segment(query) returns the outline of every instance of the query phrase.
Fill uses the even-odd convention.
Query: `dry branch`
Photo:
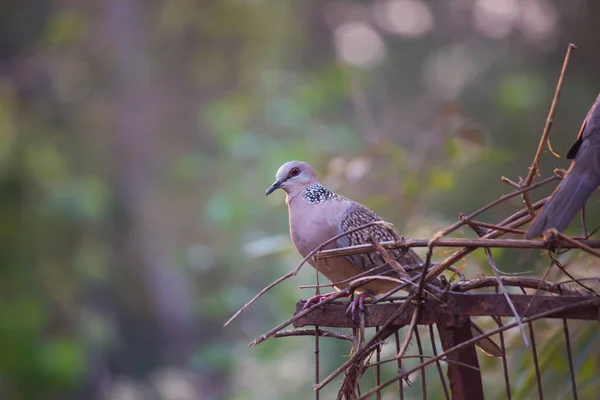
[[[541,290],[556,294],[573,295],[584,295],[588,294],[586,291],[560,283],[554,283],[541,280],[535,278],[521,277],[509,277],[505,276],[500,278],[505,285],[508,286],[522,287]],[[473,279],[468,281],[460,282],[451,285],[451,291],[464,292],[486,287],[495,287],[499,284],[495,277],[483,277],[481,278]]]
[[[434,247],[463,247],[476,249],[477,248],[501,248],[524,249],[537,249],[542,250],[553,249],[572,249],[574,248],[585,249],[584,245],[589,248],[600,248],[600,240],[583,240],[579,241],[571,239],[563,239],[550,243],[539,240],[511,239],[492,239],[446,238],[437,240],[431,245]],[[370,244],[366,244],[321,251],[316,258],[322,259],[368,253],[376,251],[376,248]],[[405,239],[398,241],[379,242],[385,249],[393,249],[407,247],[428,247],[430,241],[426,239]]]
[[[549,133],[553,123],[556,109],[562,88],[566,71],[568,66],[571,54],[577,47],[571,43],[568,46],[557,84],[555,92],[546,121],[539,143],[526,179],[524,181],[524,186],[529,186],[539,171],[539,165],[544,148],[548,147],[552,153],[556,155],[552,150],[549,141]],[[523,198],[531,217],[535,218],[535,213],[530,200],[528,193],[524,191]]]

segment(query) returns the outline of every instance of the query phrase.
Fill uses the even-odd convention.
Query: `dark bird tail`
[[[578,211],[582,209],[586,202],[598,185],[600,181],[600,176],[594,171],[582,171],[575,164],[552,194],[551,198],[534,220],[524,235],[525,239],[531,239],[539,236],[548,229],[554,228],[561,232],[565,230]]]

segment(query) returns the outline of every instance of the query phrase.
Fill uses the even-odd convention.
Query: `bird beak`
[[[279,180],[275,182],[266,190],[266,194],[267,196],[280,187],[284,181],[283,180]]]

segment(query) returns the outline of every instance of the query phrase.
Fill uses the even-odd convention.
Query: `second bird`
[[[600,108],[598,104],[600,100],[600,94],[589,111],[580,130],[577,140],[568,152],[567,159],[573,160],[567,173],[561,182],[554,191],[546,204],[534,220],[524,236],[527,240],[541,235],[550,228],[554,228],[561,232],[565,230],[576,215],[583,207],[600,183]]]

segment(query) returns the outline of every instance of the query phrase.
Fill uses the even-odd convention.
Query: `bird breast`
[[[331,222],[336,220],[327,208],[325,203],[317,204],[309,204],[301,199],[295,199],[298,204],[290,204],[289,213],[290,232],[293,241],[299,253],[304,257],[323,243],[337,235],[338,228]],[[337,247],[335,241],[326,246],[327,249]]]

